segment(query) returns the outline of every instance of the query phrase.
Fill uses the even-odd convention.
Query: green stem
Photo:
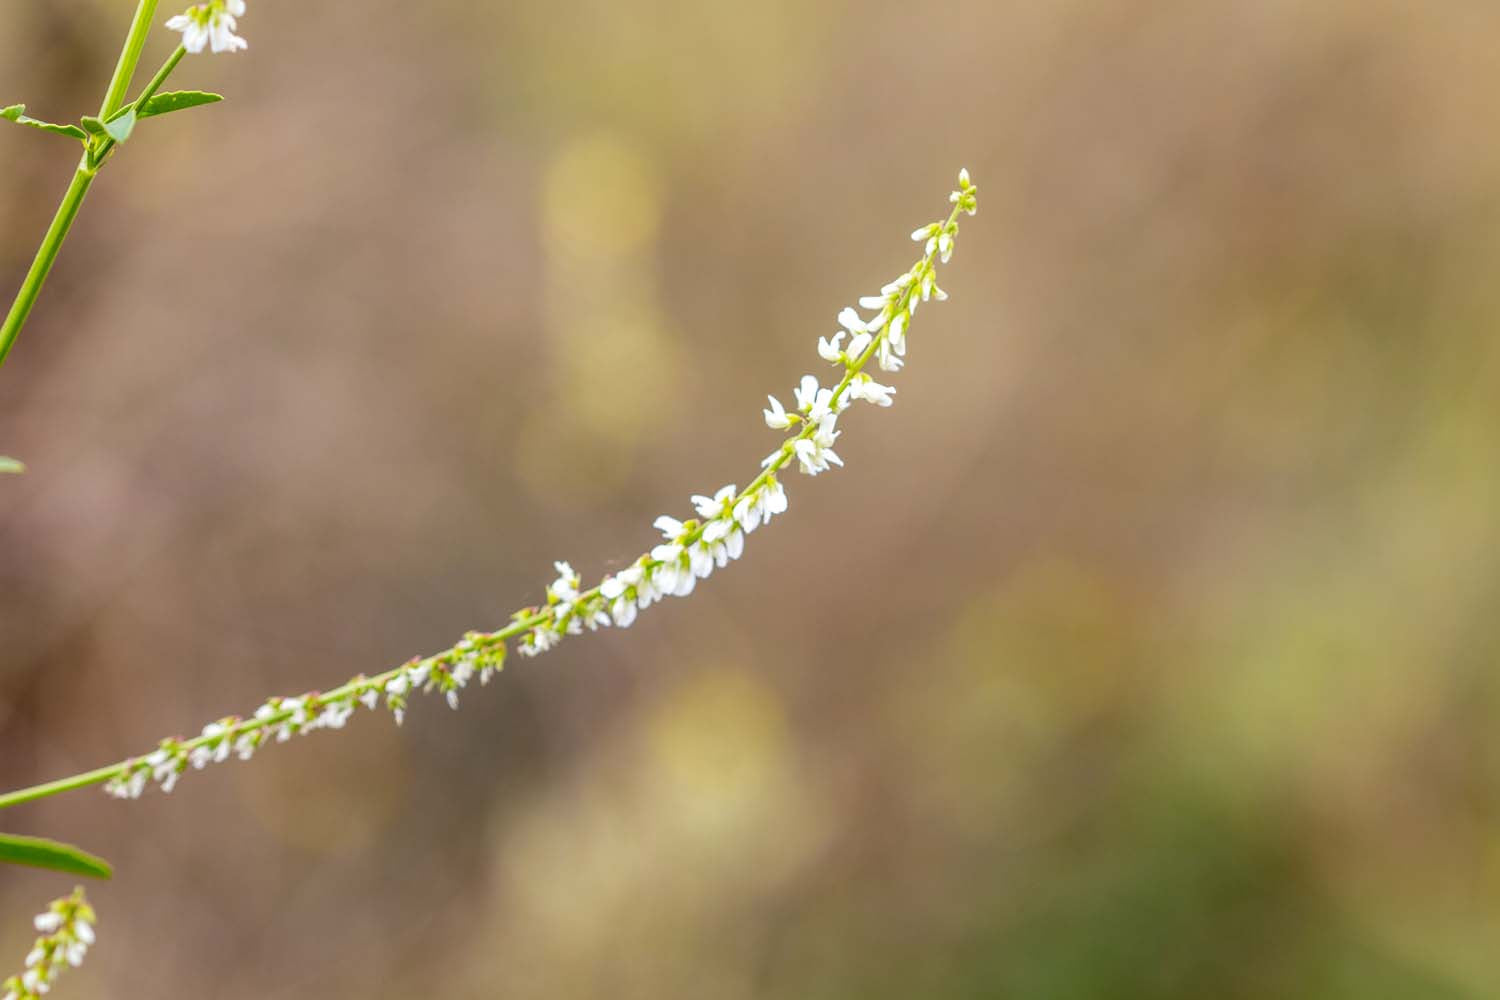
[[[125,94],[128,90],[151,27],[158,0],[139,0],[133,20],[99,113],[100,120],[105,120],[122,106]]]
[[[90,161],[89,155],[85,154],[60,205],[0,330],[0,366],[4,363],[42,288],[96,173],[99,160]],[[157,0],[140,0],[100,110],[99,119],[105,120],[118,109],[131,82],[155,14]]]
[[[129,106],[139,118],[141,108],[156,94],[186,53],[186,49],[180,44],[164,63],[143,91]],[[103,164],[118,142],[110,137],[95,151],[89,154],[90,162],[96,170]]]
[[[0,808],[19,804],[77,789],[103,783],[120,770],[118,764],[35,786],[0,796]]]
[[[185,55],[187,50],[183,46],[179,45],[164,63],[146,87],[133,103],[138,118],[142,108],[158,91]]]
[[[18,293],[0,330],[0,365],[3,363],[32,308],[96,174],[95,168],[90,167],[86,157],[79,165]]]

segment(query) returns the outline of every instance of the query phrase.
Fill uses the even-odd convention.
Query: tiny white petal
[[[838,315],[838,322],[852,334],[865,332],[867,325],[852,307],[845,307]]]
[[[795,390],[795,396],[798,408],[804,412],[811,409],[819,389],[818,381],[815,376],[808,374],[803,376],[799,385]]]
[[[820,337],[818,341],[818,354],[825,360],[831,363],[839,363],[842,359],[839,343],[846,334],[842,331],[834,334],[832,339]]]
[[[772,396],[768,395],[768,399],[771,405],[771,409],[763,410],[765,421],[768,426],[774,429],[785,429],[791,426],[793,420],[786,412],[779,400]]]

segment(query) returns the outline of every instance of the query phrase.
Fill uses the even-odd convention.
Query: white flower
[[[818,428],[811,437],[798,439],[793,447],[803,473],[814,475],[826,470],[830,464],[842,466],[842,460],[832,449],[833,444],[841,433],[835,429],[836,417],[832,414],[828,414],[819,423]]]
[[[772,408],[763,410],[765,422],[771,429],[788,429],[798,418],[794,415],[789,415],[776,397],[767,395]]]
[[[683,597],[691,593],[696,583],[696,578],[688,565],[684,565],[683,554],[680,546],[658,546],[652,553],[652,557],[663,561],[650,571],[650,577],[654,586],[660,593]],[[662,551],[669,549],[676,551]]]
[[[877,361],[881,370],[889,372],[895,372],[900,370],[904,363],[901,358],[896,355],[888,341],[882,341],[877,354]]]
[[[33,922],[36,930],[41,933],[48,934],[55,932],[62,926],[63,920],[62,916],[54,911],[48,911],[35,917]]]
[[[343,727],[354,712],[353,702],[340,700],[327,703],[314,721],[315,726],[322,728],[339,729]]]
[[[667,515],[661,515],[653,522],[653,526],[659,530],[668,541],[674,541],[682,535],[685,526],[682,522]],[[662,558],[657,555],[652,558]]]
[[[618,576],[610,576],[601,581],[600,588],[600,594],[607,600],[614,600],[623,596],[627,588],[627,584]]]
[[[846,334],[843,330],[833,334],[832,340],[821,336],[818,341],[818,354],[826,361],[836,364],[844,361],[845,357],[840,349],[840,342]]]
[[[799,410],[807,412],[812,409],[819,391],[819,384],[815,376],[809,374],[803,376],[799,384],[794,390],[794,396]]]
[[[707,578],[713,570],[715,561],[709,544],[701,539],[688,549],[689,565],[690,572],[697,578]]]
[[[909,315],[905,313],[898,315],[892,320],[888,334],[888,338],[900,353],[904,354],[904,343],[905,333],[909,320]]]
[[[752,494],[748,494],[737,503],[734,509],[733,516],[744,532],[751,533],[762,523],[764,511],[764,490],[758,490]]]
[[[788,506],[785,490],[782,484],[777,480],[773,478],[765,491],[765,508],[767,521],[774,515],[778,515],[785,512]]]
[[[838,314],[838,320],[841,325],[852,334],[859,334],[867,331],[868,327],[852,307],[846,307]]]
[[[835,405],[839,411],[846,410],[849,404],[846,396],[840,396],[836,404],[834,400],[834,391],[830,388],[824,387],[819,390],[808,413],[809,422],[817,423],[833,413]]]
[[[729,484],[718,490],[712,498],[701,495],[694,495],[691,500],[700,516],[704,518],[711,518],[719,516],[727,510],[737,491],[734,484]]]
[[[864,373],[860,373],[851,382],[848,392],[848,398],[867,401],[882,407],[888,407],[894,404],[892,397],[896,391],[893,387],[880,384]]]
[[[545,652],[554,647],[562,639],[558,633],[544,625],[540,625],[529,633],[530,644],[521,646],[523,654],[534,656],[540,653]]]
[[[547,588],[550,602],[561,602],[564,609],[578,598],[581,578],[567,562],[558,561],[553,564],[559,577]]]
[[[894,302],[900,295],[914,280],[912,274],[908,272],[882,287],[881,291],[887,296],[889,301]]]
[[[636,603],[621,595],[613,601],[610,607],[610,615],[616,627],[624,628],[630,626],[637,617],[638,609]]]
[[[182,32],[182,45],[190,53],[201,53],[207,44],[213,53],[231,52],[245,49],[249,46],[245,39],[234,34],[237,27],[236,18],[245,14],[245,0],[212,0],[189,7],[184,13],[171,17],[166,23],[167,29]]]

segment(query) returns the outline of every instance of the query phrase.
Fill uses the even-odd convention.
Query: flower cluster
[[[47,910],[33,919],[34,926],[41,935],[25,959],[23,972],[0,983],[0,1000],[34,1000],[49,991],[52,984],[66,967],[79,967],[95,938],[93,927],[97,917],[79,888],[71,896],[53,901]]]
[[[454,647],[430,657],[414,659],[392,670],[374,677],[357,676],[335,690],[269,699],[247,718],[232,716],[207,724],[197,738],[165,740],[150,754],[123,762],[105,782],[105,792],[117,798],[138,798],[152,781],[168,794],[188,768],[200,770],[212,763],[221,763],[230,759],[249,760],[267,742],[281,742],[319,729],[341,729],[359,709],[374,710],[382,706],[402,723],[412,691],[440,691],[451,708],[458,709],[460,692],[476,677],[483,686],[502,668],[507,650],[502,636],[472,631]]]
[[[580,579],[566,562],[555,563],[559,578],[547,588],[548,602],[546,609],[525,608],[514,617],[525,626],[517,646],[522,655],[535,656],[552,648],[565,637],[606,626],[629,627],[640,612],[664,598],[690,596],[698,582],[742,555],[746,536],[787,508],[786,490],[773,474],[763,475],[741,493],[730,483],[711,496],[695,495],[690,499],[699,517],[685,522],[664,514],[653,523],[664,539],[626,569],[603,579],[595,588],[580,592]]]
[[[838,314],[839,331],[818,340],[818,355],[843,373],[833,386],[822,386],[814,375],[805,375],[794,389],[791,411],[772,395],[763,417],[770,428],[793,431],[762,463],[762,472],[742,490],[730,483],[712,494],[691,497],[696,517],[684,521],[664,514],[654,522],[663,540],[627,567],[585,590],[581,576],[567,562],[555,562],[556,579],[546,587],[545,603],[515,612],[509,625],[493,633],[471,633],[448,651],[411,661],[376,677],[357,676],[331,692],[270,699],[247,718],[229,717],[207,725],[197,738],[164,740],[154,752],[99,772],[109,794],[134,799],[152,782],[169,793],[183,773],[232,758],[248,759],[264,744],[321,729],[340,729],[362,707],[371,711],[383,705],[402,721],[411,691],[438,691],[456,709],[460,693],[476,675],[483,684],[503,666],[508,640],[514,638],[522,655],[533,656],[551,649],[568,636],[605,627],[629,627],[645,609],[667,597],[688,597],[698,582],[742,555],[746,537],[787,509],[787,492],[777,475],[794,460],[804,474],[815,475],[843,462],[834,449],[840,416],[857,400],[889,408],[896,391],[863,372],[872,357],[883,371],[899,371],[906,356],[909,325],[921,302],[947,298],[936,282],[936,266],[951,258],[960,213],[975,214],[978,193],[964,170],[949,219],[919,228],[912,237],[925,246],[923,256],[905,273],[858,303],[870,316],[848,306]]]
[[[232,52],[246,49],[249,42],[234,33],[237,27],[237,17],[245,15],[245,0],[211,0],[189,7],[184,13],[173,16],[166,23],[167,29],[182,32],[182,45],[189,53],[200,54],[207,45],[213,53]]]

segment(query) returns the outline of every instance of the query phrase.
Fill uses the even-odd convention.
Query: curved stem
[[[141,759],[131,758],[88,772],[0,795],[0,809],[81,788],[101,784],[128,773]],[[830,405],[836,410],[838,402],[890,336],[892,318],[910,315],[908,307],[920,290],[920,281],[913,281],[893,299],[891,311],[862,354],[845,362],[845,373],[832,392]],[[558,611],[551,606],[518,612],[509,625],[492,633],[470,633],[465,642],[475,649],[489,649],[544,623],[556,623]],[[818,430],[816,423],[805,419],[801,428],[783,441],[782,447],[749,485],[739,492],[730,503],[737,503],[769,483],[792,459],[797,441],[811,438]],[[374,688],[383,689],[387,683],[417,663],[437,661],[460,647],[403,665],[371,677],[359,676],[336,688],[318,695],[324,701],[341,699]],[[293,712],[285,709],[260,713],[249,719],[232,719],[234,736],[276,726],[291,718]],[[222,734],[205,735],[172,742],[180,752],[188,752],[225,738]],[[563,621],[579,607],[601,595],[601,584],[578,593],[570,602],[573,609],[563,616]],[[681,535],[678,542],[685,547],[700,541],[708,522],[696,523]],[[957,205],[942,228],[945,232],[953,226],[964,206]],[[919,266],[931,267],[937,250],[928,250]],[[641,565],[660,565],[654,560],[642,556]]]

